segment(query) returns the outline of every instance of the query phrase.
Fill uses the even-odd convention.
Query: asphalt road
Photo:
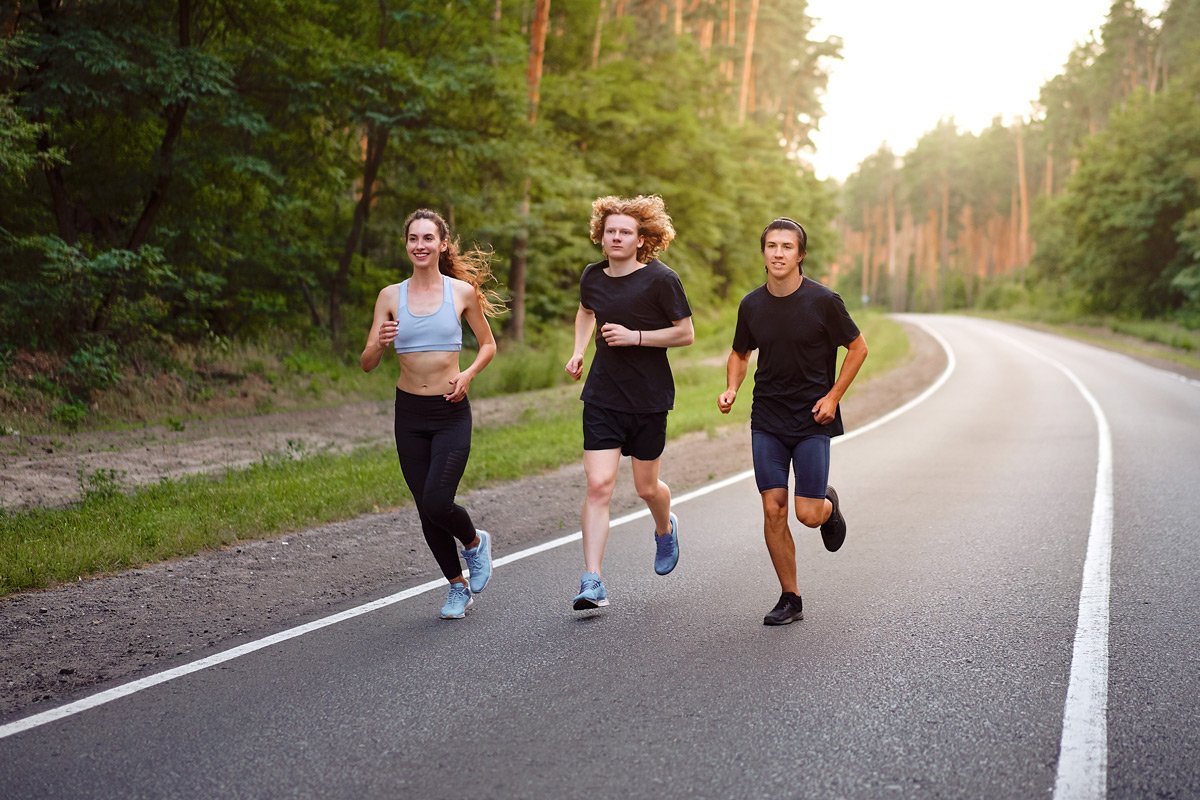
[[[279,797],[364,798],[861,798],[1200,797],[1200,386],[1111,352],[998,323],[954,317],[922,317],[953,351],[954,372],[927,399],[887,423],[836,443],[832,471],[850,526],[845,548],[825,553],[818,534],[794,524],[806,618],[785,628],[760,624],[779,594],[762,541],[759,501],[750,478],[680,503],[682,562],[669,577],[655,576],[650,525],[642,518],[613,529],[603,573],[613,605],[591,613],[569,610],[583,560],[577,541],[502,565],[465,621],[439,621],[440,590],[412,597],[69,716],[15,732],[0,727],[0,798]],[[1111,567],[1098,573],[1104,592],[1084,596],[1105,623],[1100,647],[1075,646],[1088,547],[1107,548],[1095,521],[1111,522]],[[1080,676],[1100,679],[1100,713],[1068,701],[1068,686]],[[1080,741],[1071,714],[1086,736],[1098,733],[1099,750],[1060,770],[1060,748]],[[1104,504],[1105,443],[1111,446],[1111,507]]]

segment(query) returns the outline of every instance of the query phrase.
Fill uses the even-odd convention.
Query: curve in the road
[[[1097,474],[1073,650],[1053,800],[1098,800],[1105,796],[1107,773],[1107,718],[1110,576],[1113,518],[1113,451],[1111,429],[1099,403],[1079,378],[1063,364],[1001,333],[1000,339],[1062,372],[1080,393],[1092,411],[1098,430]]]

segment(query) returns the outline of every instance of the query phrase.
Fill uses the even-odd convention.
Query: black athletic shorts
[[[667,418],[668,412],[633,413],[623,412],[585,403],[582,418],[585,450],[608,450],[620,448],[622,454],[644,461],[651,461],[660,457],[665,447]]]

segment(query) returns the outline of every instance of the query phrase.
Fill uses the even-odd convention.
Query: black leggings
[[[440,396],[413,395],[397,389],[394,427],[397,451],[403,475],[414,498],[427,544],[447,579],[458,578],[462,573],[455,540],[467,546],[473,542],[477,534],[468,512],[454,502],[457,488],[465,470],[470,450],[472,426],[472,417],[468,399],[453,404]]]

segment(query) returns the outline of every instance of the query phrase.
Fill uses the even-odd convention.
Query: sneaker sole
[[[491,536],[485,531],[480,531],[481,537],[481,544],[485,545],[484,551],[487,557],[487,560],[490,564],[492,551],[491,540]],[[473,594],[482,592],[490,582],[492,575],[489,571],[487,579],[478,589],[470,587]]]
[[[470,610],[473,605],[473,599],[469,599],[462,614],[454,615],[440,614],[440,619],[464,619],[467,611]]]
[[[767,626],[778,626],[790,624],[791,622],[796,621],[803,620],[804,616],[802,611],[782,621],[775,621],[764,618],[763,624]]]
[[[602,599],[598,601],[594,601],[586,598],[577,598],[573,604],[573,610],[588,610],[608,606],[609,602],[607,598]]]

